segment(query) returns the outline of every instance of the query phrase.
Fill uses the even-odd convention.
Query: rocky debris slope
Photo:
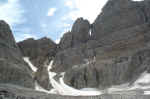
[[[29,66],[23,61],[21,53],[15,41],[11,31],[9,25],[3,21],[0,21],[0,83],[9,83],[26,87],[30,88],[34,88],[34,84],[30,69],[29,70]]]
[[[30,89],[25,88],[12,85],[4,85],[0,84],[0,98],[3,99],[149,99],[150,97],[149,95],[145,95],[139,94],[138,90],[137,92],[131,92],[123,93],[117,94],[119,93],[111,94],[106,94],[98,96],[75,96],[77,97],[69,96],[63,96],[51,94],[47,94],[42,92],[35,91]]]

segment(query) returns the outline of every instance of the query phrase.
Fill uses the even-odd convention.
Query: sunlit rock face
[[[34,84],[32,76],[28,66],[22,59],[22,56],[18,46],[17,45],[15,41],[11,31],[9,25],[3,21],[0,21],[0,83],[8,83],[17,85],[30,88],[34,88]]]

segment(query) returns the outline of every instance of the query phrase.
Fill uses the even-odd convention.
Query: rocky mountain
[[[145,97],[143,94],[148,91],[150,92],[149,88],[150,82],[150,76],[149,76],[143,81],[138,84],[139,78],[144,78],[143,75],[144,73],[150,75],[150,11],[150,1],[146,0],[139,2],[134,1],[130,0],[108,0],[107,4],[105,5],[100,14],[92,24],[89,23],[89,21],[82,18],[78,18],[73,25],[71,30],[64,34],[61,39],[59,44],[54,43],[51,39],[45,37],[37,40],[35,40],[32,38],[16,43],[13,36],[8,24],[3,21],[0,21],[0,65],[1,70],[0,75],[0,97],[2,93],[13,92],[21,94],[20,90],[23,90],[26,95],[31,95],[29,92],[33,93],[36,96],[41,98],[39,99],[44,99],[48,97],[60,98],[59,96],[51,94],[47,96],[43,93],[37,92],[27,88],[32,88],[37,87],[36,83],[37,84],[45,90],[51,90],[50,93],[53,89],[58,94],[65,94],[71,90],[74,90],[78,93],[82,93],[82,89],[87,88],[92,88],[100,90],[104,93],[104,99],[145,99],[149,99],[149,95]],[[110,92],[111,88],[114,88],[115,85],[120,91],[113,93]],[[123,98],[118,96],[115,98],[115,94],[119,94],[127,96],[132,96]],[[26,57],[32,63],[26,62],[22,59]],[[32,70],[33,67],[37,69],[36,71]],[[7,83],[9,85],[3,85],[3,83]],[[124,85],[127,85],[122,88],[119,88]],[[73,96],[68,98],[74,98]]]
[[[132,84],[144,71],[149,71],[149,43],[149,31],[150,33],[148,11],[145,9],[149,7],[146,3],[150,1],[134,2],[130,0],[109,0],[108,2],[102,10],[102,13],[97,17],[95,21],[91,26],[87,33],[91,30],[91,35],[88,40],[84,43],[74,47],[71,47],[65,50],[61,51],[56,54],[56,58],[54,61],[54,69],[56,66],[56,71],[60,72],[64,72],[63,69],[59,69],[58,67],[64,68],[65,72],[66,72],[64,80],[67,84],[74,87],[79,89],[84,88],[98,88],[103,89],[108,88],[114,85],[118,85],[126,83]],[[61,56],[64,57],[61,61]],[[79,33],[82,34],[83,32]]]
[[[15,41],[9,26],[6,22],[2,21],[0,21],[0,83],[9,83],[11,84],[23,86],[29,88],[34,88],[34,82],[31,74],[31,70],[30,70],[28,65],[23,61],[21,52]]]

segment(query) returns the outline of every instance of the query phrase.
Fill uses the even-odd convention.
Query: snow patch
[[[95,88],[83,88],[79,90],[83,91],[99,91],[99,89]]]
[[[57,94],[57,91],[54,89],[50,89],[52,90],[48,91],[40,86],[36,81],[35,83],[35,90],[47,93],[56,94]]]
[[[107,89],[106,88],[107,93],[112,93],[118,91],[126,91],[130,90],[130,87],[128,87],[129,84],[127,82],[126,84],[116,85],[118,86],[113,86]]]
[[[150,73],[144,72],[140,77],[135,83],[136,84],[142,84],[140,83],[144,84],[148,84],[149,83],[150,85]]]
[[[37,71],[37,67],[34,66],[29,59],[29,57],[23,57],[23,60],[29,65],[33,72],[36,72]]]
[[[60,83],[58,83],[53,77],[57,74],[54,72],[49,71],[49,76],[51,84],[57,93],[61,95],[65,95],[76,96],[90,96],[101,95],[102,93],[98,90],[93,90],[95,89],[89,90],[84,91],[86,90],[82,91],[84,90],[79,90],[69,86],[68,85],[64,83],[63,79],[65,74],[65,72],[62,72],[61,74],[62,78],[61,76],[59,80]],[[53,60],[48,67],[49,68],[51,69],[52,67]]]
[[[93,96],[100,95],[103,93],[98,90],[93,89],[91,90],[83,90],[85,91],[76,89],[72,87],[71,87],[64,83],[63,78],[64,78],[64,74],[60,79],[60,83],[64,90],[64,94],[63,92],[62,95],[66,95],[77,96]]]
[[[89,33],[90,37],[92,35],[91,30],[90,28]]]
[[[48,71],[53,68],[52,67],[54,61],[53,60],[49,62],[51,63],[49,64],[47,69]]]
[[[111,93],[117,91],[127,91],[131,90],[129,91],[139,89],[143,90],[148,89],[150,88],[150,73],[145,72],[143,73],[142,73],[140,77],[136,80],[132,86],[129,86],[129,84],[124,84],[117,86],[112,86],[112,87],[107,89],[109,93]]]
[[[150,95],[150,91],[144,91],[144,95]]]

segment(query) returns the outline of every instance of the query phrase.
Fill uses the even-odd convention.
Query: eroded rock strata
[[[49,73],[48,66],[53,59],[52,71],[57,73],[56,78],[58,81],[61,73],[65,73],[63,81],[68,85],[73,87],[77,89],[88,88],[97,88],[105,91],[112,86],[124,84],[128,83],[128,86],[132,86],[139,77],[144,72],[150,73],[150,8],[150,1],[148,0],[137,2],[130,0],[109,0],[102,10],[102,12],[98,16],[95,21],[91,24],[86,20],[82,18],[78,18],[73,25],[71,30],[64,34],[59,44],[55,44],[51,39],[47,38],[43,38],[36,40],[32,39],[32,38],[16,43],[13,36],[9,26],[6,22],[0,20],[0,71],[0,98],[5,99],[22,99],[21,96],[24,99],[49,99],[53,98],[57,99],[68,98],[83,98],[122,99],[149,99],[149,95],[143,95],[145,91],[149,91],[149,89],[139,90],[122,91],[114,93],[105,92],[106,94],[100,96],[90,97],[74,97],[54,95],[38,92],[32,89],[35,87],[35,82],[39,84],[43,88],[47,90],[53,89],[52,88],[49,77]],[[32,71],[31,67],[23,61],[23,57],[28,57],[32,64],[37,68],[36,72]]]

